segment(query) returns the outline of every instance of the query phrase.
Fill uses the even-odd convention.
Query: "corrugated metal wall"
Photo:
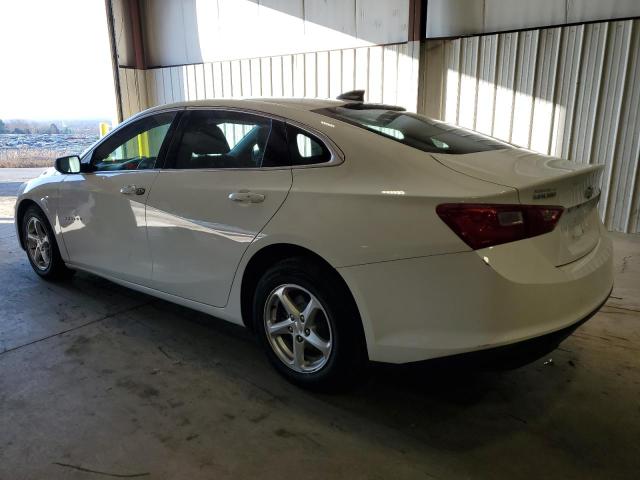
[[[120,68],[120,78],[124,118],[151,106],[186,100],[243,97],[304,97],[333,98],[345,91],[363,88],[369,101],[402,105],[409,110],[416,111],[419,60],[419,42],[407,43],[258,58],[235,60],[143,70]]]
[[[140,111],[150,107],[147,92],[147,78],[148,74],[146,70],[140,70],[132,68],[119,67],[119,77],[123,120]]]
[[[540,152],[585,163],[605,164],[602,186],[601,212],[608,229],[631,232],[640,232],[640,184],[638,167],[640,151],[640,20],[628,20],[470,37],[452,40],[427,41],[422,47],[419,111],[474,129]]]

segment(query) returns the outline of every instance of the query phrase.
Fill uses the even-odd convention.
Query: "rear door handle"
[[[138,187],[135,185],[127,185],[120,188],[120,193],[126,195],[131,195],[133,194],[138,195],[142,195],[144,194],[146,190],[142,187]]]
[[[241,191],[239,192],[234,192],[229,194],[228,197],[231,201],[243,203],[262,203],[265,199],[265,195],[251,192],[247,191]]]

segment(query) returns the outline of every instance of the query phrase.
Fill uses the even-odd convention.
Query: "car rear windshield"
[[[513,148],[511,145],[485,135],[439,121],[402,111],[392,110],[359,104],[354,105],[326,108],[315,110],[315,112],[355,125],[387,138],[429,153],[462,154]]]

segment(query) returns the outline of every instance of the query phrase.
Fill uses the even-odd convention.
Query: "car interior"
[[[174,168],[181,169],[234,168],[257,168],[261,166],[267,142],[271,128],[270,122],[262,124],[233,122],[235,123],[226,123],[221,119],[210,116],[191,116],[189,123],[185,129],[177,151]],[[238,138],[235,144],[232,143]]]

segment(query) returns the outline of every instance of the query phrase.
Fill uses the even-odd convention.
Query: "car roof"
[[[291,120],[310,127],[326,135],[333,136],[335,122],[339,121],[349,128],[358,128],[336,119],[329,122],[317,111],[322,109],[350,105],[359,105],[370,108],[392,109],[396,110],[401,108],[382,104],[372,104],[348,100],[321,99],[311,98],[273,98],[219,99],[185,101],[160,105],[146,110],[126,119],[124,123],[128,123],[144,115],[174,109],[197,108],[225,108],[236,109],[265,114]]]
[[[244,99],[218,99],[204,100],[184,101],[160,105],[144,111],[150,112],[176,108],[220,107],[235,108],[263,111],[275,114],[280,113],[284,115],[292,110],[299,111],[310,111],[316,109],[339,106],[349,102],[327,99],[295,98],[248,98]]]

